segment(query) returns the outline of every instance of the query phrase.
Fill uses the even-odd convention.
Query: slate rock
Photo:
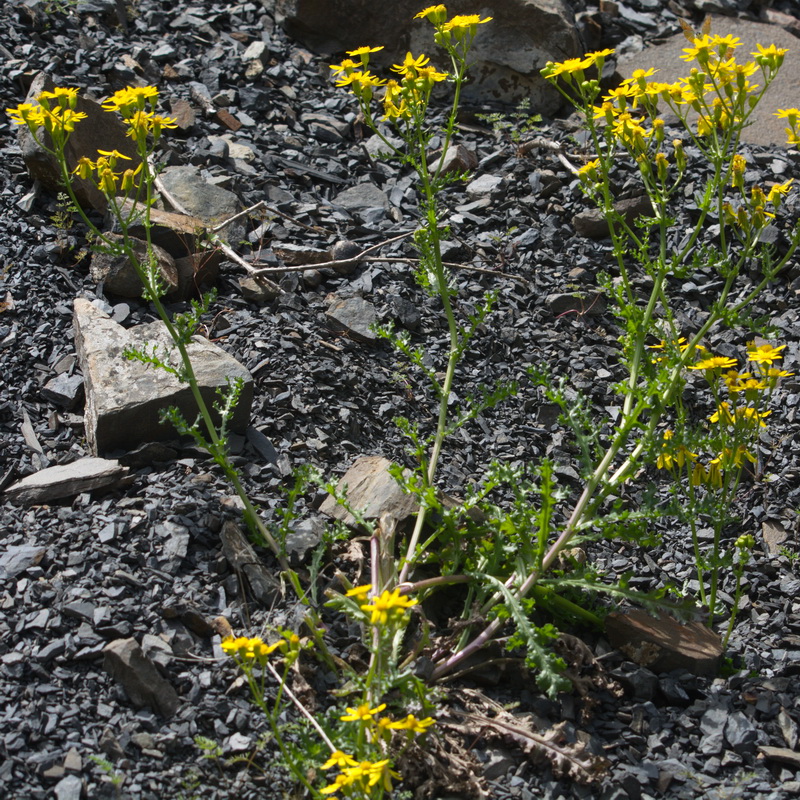
[[[699,622],[681,623],[663,614],[658,620],[640,609],[624,613],[614,612],[606,618],[606,632],[612,645],[633,661],[656,672],[667,672],[677,669],[685,669],[695,675],[716,676],[723,652],[719,636]]]
[[[441,168],[441,174],[447,174],[453,172],[462,172],[475,170],[478,164],[478,159],[475,151],[461,144],[449,147]],[[439,159],[437,155],[430,165],[431,174],[435,172],[439,165]]]
[[[196,216],[150,208],[150,237],[152,242],[166,251],[176,260],[193,254],[198,244],[198,237],[204,237],[209,226],[205,221]],[[142,240],[146,239],[146,231],[142,225],[134,223],[129,230],[129,235]],[[112,216],[107,215],[105,221],[107,228],[114,233],[119,233],[118,223]],[[130,213],[132,206],[131,201],[126,201],[121,206],[124,213]]]
[[[484,174],[473,180],[466,186],[465,191],[468,197],[473,199],[496,194],[502,191],[505,183],[504,179],[498,176],[489,174]]]
[[[129,298],[138,298],[142,296],[143,285],[129,257],[108,252],[95,252],[91,257],[90,274],[93,281],[104,283],[105,290],[111,294]],[[177,289],[179,284],[178,272],[174,260],[170,254],[158,245],[153,244],[152,248],[157,262],[160,274],[168,293]],[[146,241],[129,236],[129,240],[133,247],[134,255],[140,263],[146,263],[148,258]],[[106,234],[113,242],[122,242],[122,236],[114,234]]]
[[[80,800],[83,792],[83,783],[79,777],[74,775],[69,775],[60,780],[53,789],[56,800]]]
[[[241,205],[237,196],[228,190],[206,181],[198,168],[191,166],[167,167],[161,172],[160,178],[165,188],[181,205],[188,214],[197,217],[209,226],[217,226],[240,211]],[[246,237],[244,225],[240,219],[221,229],[218,233],[234,242]]]
[[[138,708],[148,707],[155,712],[165,717],[171,717],[178,708],[179,698],[171,684],[161,676],[154,663],[148,659],[134,638],[114,640],[103,649],[105,657],[104,668],[126,691],[132,703]]]
[[[708,709],[703,715],[700,721],[700,729],[703,734],[698,747],[700,754],[707,756],[718,755],[724,748],[724,732],[727,726],[727,721],[730,713],[728,707],[724,705],[715,705]]]
[[[287,533],[285,544],[286,552],[289,557],[291,565],[298,566],[305,563],[311,551],[321,543],[325,528],[325,522],[318,516],[304,518],[292,523],[292,529]]]
[[[387,514],[399,522],[408,518],[417,511],[418,504],[413,496],[405,493],[388,471],[392,462],[380,456],[362,456],[355,461],[338,483],[337,492],[346,495],[349,504],[354,508],[359,509],[366,519],[379,519]],[[342,505],[338,504],[332,495],[328,495],[320,507],[320,512],[351,526],[356,526],[356,520]]]
[[[763,756],[768,760],[784,764],[795,770],[800,770],[800,753],[792,749],[762,745],[758,749]]]
[[[81,398],[84,380],[81,375],[70,375],[62,373],[46,383],[41,393],[44,398],[68,411],[72,411],[78,404]]]
[[[623,662],[620,667],[610,672],[613,677],[620,682],[625,689],[630,693],[634,700],[649,700],[654,697],[659,685],[658,677],[651,671],[632,662]]]
[[[369,208],[382,208],[388,211],[390,204],[388,196],[373,183],[360,183],[337,194],[333,201],[334,203],[352,211],[361,210]]]
[[[779,520],[765,520],[762,524],[762,535],[769,551],[773,555],[779,554],[788,538],[788,534],[784,525]]]
[[[738,754],[754,753],[758,742],[758,730],[751,720],[741,711],[735,711],[728,715],[724,728],[724,736],[730,747]]]
[[[47,552],[45,547],[26,545],[9,545],[0,555],[0,580],[14,579],[29,568],[38,564]]]
[[[49,467],[22,479],[6,489],[6,497],[16,504],[25,505],[43,504],[101,488],[108,488],[118,483],[129,471],[117,461],[99,458],[83,458],[68,464]]]
[[[340,298],[334,295],[331,304],[326,312],[326,316],[332,328],[344,332],[356,341],[368,343],[375,342],[377,337],[372,328],[377,323],[377,315],[374,307],[370,302],[359,296]]]
[[[586,238],[599,239],[609,236],[608,224],[600,209],[592,208],[577,213],[573,218],[573,226],[577,234]],[[652,215],[653,211],[649,197],[643,196],[619,201],[614,205],[615,210],[624,217],[628,225],[633,226],[637,218],[643,215]]]
[[[230,520],[223,525],[220,535],[223,555],[230,565],[246,583],[255,599],[265,606],[271,606],[282,594],[281,584],[257,555],[255,551],[240,527]]]
[[[258,277],[248,276],[239,278],[239,285],[243,298],[248,301],[261,305],[271,302],[280,295],[280,289],[276,287],[274,283],[266,281],[261,281]]]
[[[142,325],[126,330],[85,299],[77,298],[74,305],[74,320],[76,349],[85,380],[86,399],[85,422],[88,443],[93,453],[117,449],[132,449],[144,442],[174,438],[176,434],[170,425],[160,423],[160,412],[170,406],[178,406],[186,419],[193,420],[198,412],[188,385],[182,384],[170,373],[124,358],[125,349],[157,346],[160,356],[173,348],[168,332],[160,321]],[[232,431],[243,431],[248,423],[253,392],[252,376],[241,364],[208,340],[195,335],[187,348],[203,395],[210,408],[217,399],[216,388],[227,386],[227,379],[243,378],[244,386],[230,425]],[[170,361],[177,364],[178,355],[172,352]]]

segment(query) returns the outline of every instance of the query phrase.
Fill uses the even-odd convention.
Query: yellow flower
[[[434,725],[435,721],[429,717],[420,720],[410,713],[405,719],[396,721],[390,722],[387,727],[394,730],[408,730],[414,733],[422,734],[426,732],[428,728]]]
[[[487,23],[492,20],[492,17],[481,19],[479,14],[473,15],[457,15],[443,25],[441,30],[446,34],[452,34],[456,40],[461,40],[466,36],[473,37],[477,29],[477,25]]]
[[[741,45],[741,40],[729,34],[723,37],[718,35],[712,36],[712,41],[717,50],[720,57],[724,56],[728,50],[732,50]]]
[[[737,366],[737,360],[734,358],[719,356],[710,356],[705,358],[693,365],[689,365],[687,369],[696,370],[713,370],[731,368]]]
[[[582,180],[585,178],[592,182],[597,182],[599,178],[597,170],[600,165],[600,158],[588,162],[577,170],[577,174]]]
[[[591,67],[594,63],[593,59],[587,58],[572,58],[562,62],[547,62],[546,66],[540,71],[545,78],[552,80],[560,75],[564,75],[570,77],[575,73],[580,77],[585,69]]]
[[[701,66],[708,63],[711,56],[714,45],[713,39],[707,35],[692,40],[693,47],[682,49],[685,54],[679,57],[683,60],[689,62],[696,60]]]
[[[713,488],[722,488],[722,472],[720,464],[720,458],[718,457],[713,459],[709,463],[706,475],[706,483]]]
[[[359,604],[366,601],[372,588],[372,584],[366,584],[357,586],[345,592],[347,597],[354,597]]]
[[[741,421],[744,426],[757,426],[767,428],[766,424],[763,420],[772,413],[771,411],[763,412],[759,412],[753,408],[747,407],[736,410],[735,417],[737,423]]]
[[[346,51],[346,55],[353,57],[365,55],[375,52],[377,52],[384,49],[384,46],[371,47],[367,46],[363,46],[354,50]]]
[[[103,110],[112,111],[119,111],[125,119],[132,114],[134,110],[143,111],[148,102],[153,106],[158,95],[157,87],[151,86],[146,86],[144,87],[127,87],[116,92],[102,104]]]
[[[394,65],[391,67],[392,71],[405,75],[411,74],[416,75],[417,70],[427,65],[430,59],[423,54],[422,54],[415,59],[410,51],[407,53],[402,64],[398,65]]]
[[[344,72],[348,74],[357,68],[359,65],[358,63],[350,59],[344,59],[341,64],[335,65],[330,65],[330,69],[336,73],[340,72]]]
[[[591,59],[594,64],[597,65],[606,58],[606,57],[615,53],[615,48],[607,48],[602,50],[588,53],[583,57],[586,59]]]
[[[398,587],[391,591],[385,590],[378,596],[373,598],[372,604],[366,604],[361,606],[362,611],[371,612],[371,625],[386,625],[390,618],[395,619],[402,618],[406,610],[415,605],[415,600],[401,595]]]
[[[356,722],[370,722],[374,716],[382,711],[386,708],[386,704],[381,704],[374,708],[370,708],[369,703],[364,703],[355,708],[347,707],[347,714],[340,717],[341,721]]]
[[[771,187],[767,196],[767,201],[773,204],[777,208],[779,207],[782,201],[782,196],[787,194],[794,180],[792,177],[782,184],[776,184]]]
[[[782,357],[781,352],[787,346],[785,345],[774,347],[768,343],[756,346],[755,342],[749,342],[747,346],[747,356],[750,361],[760,364],[771,364]]]
[[[424,9],[413,17],[413,19],[426,19],[435,26],[439,26],[445,21],[447,12],[446,7],[440,4],[441,5],[430,6]]]
[[[391,792],[392,788],[391,778],[400,779],[401,776],[390,768],[390,762],[388,758],[384,760],[372,763],[367,766],[368,762],[363,762],[361,766],[364,772],[368,777],[367,785],[369,789],[380,784],[385,791]]]
[[[39,105],[35,105],[28,103],[22,103],[13,109],[10,108],[5,111],[12,120],[14,124],[21,125],[27,125],[31,128],[36,128],[41,127],[44,123],[44,111]]]
[[[735,420],[734,413],[731,412],[730,405],[727,401],[724,401],[718,405],[717,410],[709,419],[712,423],[716,423],[722,421],[729,425],[735,424]]]
[[[757,43],[757,51],[751,53],[756,63],[763,67],[778,68],[782,63],[785,56],[789,49],[779,48],[773,43],[766,48]]]
[[[339,750],[335,750],[327,762],[322,765],[322,769],[326,770],[335,766],[340,769],[347,767],[357,766],[358,762],[351,756]]]

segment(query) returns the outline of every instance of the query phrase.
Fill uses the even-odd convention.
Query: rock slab
[[[197,409],[189,387],[167,372],[124,358],[126,348],[157,347],[161,358],[173,347],[168,332],[160,321],[126,330],[87,300],[77,298],[74,307],[76,350],[85,381],[86,405],[84,418],[88,444],[94,454],[115,449],[132,449],[143,443],[173,438],[177,435],[170,425],[161,423],[161,412],[172,405],[178,407],[187,420],[195,420]],[[188,347],[202,394],[210,407],[217,398],[216,389],[227,385],[227,379],[242,378],[244,386],[230,426],[232,430],[243,432],[248,424],[253,394],[253,379],[247,369],[217,346],[196,335]],[[171,363],[178,364],[177,352],[168,356]]]
[[[667,615],[657,619],[643,611],[636,610],[625,613],[614,612],[606,618],[606,632],[613,647],[618,649],[634,662],[656,673],[684,669],[696,675],[705,676],[716,676],[721,661],[723,650],[719,636],[699,622],[682,624]]]
[[[74,496],[83,492],[110,487],[117,483],[127,474],[128,470],[117,461],[100,458],[84,458],[68,464],[50,467],[28,476],[15,483],[6,490],[6,496],[14,503],[25,506],[45,503]]]
[[[115,640],[104,648],[104,669],[123,686],[133,704],[138,708],[148,707],[155,712],[169,718],[175,713],[179,704],[179,698],[171,684],[160,675],[154,663],[148,659],[134,638]]]
[[[350,467],[337,485],[337,492],[346,496],[351,508],[360,509],[366,519],[377,519],[389,515],[399,522],[417,512],[418,505],[414,496],[405,494],[388,470],[392,462],[380,456],[362,456]],[[329,495],[320,506],[320,512],[351,526],[357,525],[354,516],[337,502],[333,496]]]

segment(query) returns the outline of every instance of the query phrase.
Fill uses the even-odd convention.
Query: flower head
[[[426,19],[432,24],[439,27],[445,21],[447,12],[446,7],[441,4],[433,6],[430,6],[424,9],[413,17],[413,19]]]
[[[361,606],[362,611],[371,613],[371,625],[386,625],[389,621],[402,619],[407,609],[416,605],[415,600],[401,595],[398,587],[391,591],[385,590],[378,596],[373,598],[372,604],[365,604]]]
[[[747,344],[747,356],[749,361],[759,364],[771,364],[782,357],[781,351],[785,349],[786,345],[775,347],[767,343],[760,345],[756,345],[754,341]]]
[[[364,703],[355,708],[347,707],[346,714],[340,717],[341,721],[352,722],[370,722],[375,716],[386,708],[386,704],[381,704],[371,709],[368,703]]]
[[[716,370],[732,368],[736,367],[738,361],[734,358],[719,356],[709,356],[702,359],[693,365],[689,365],[687,369],[696,370]]]

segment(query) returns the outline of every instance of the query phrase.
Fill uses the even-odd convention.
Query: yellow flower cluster
[[[770,411],[761,411],[763,398],[775,388],[779,379],[794,374],[772,365],[781,358],[785,345],[776,346],[766,343],[758,345],[753,341],[747,344],[747,358],[754,366],[755,372],[737,370],[738,363],[736,358],[708,354],[702,346],[695,349],[703,351],[699,360],[687,369],[703,371],[710,384],[720,379],[727,390],[730,400],[717,401],[717,410],[708,418],[712,424],[723,425],[730,429],[735,443],[732,447],[723,447],[721,452],[706,464],[699,462],[697,454],[690,451],[684,444],[675,442],[673,430],[666,430],[656,464],[658,469],[673,470],[686,468],[692,486],[722,487],[725,470],[735,467],[740,469],[746,460],[755,463],[757,459],[742,442],[742,438],[751,438],[759,428],[765,428]],[[678,339],[678,346],[681,352],[686,348],[685,339]],[[667,345],[663,341],[653,349],[664,349]]]
[[[291,631],[284,631],[278,641],[272,644],[267,644],[261,637],[235,637],[231,636],[224,638],[221,644],[223,652],[231,656],[241,665],[256,663],[264,664],[272,653],[279,650],[282,655],[296,656],[300,648],[300,638]]]
[[[115,197],[120,190],[127,194],[136,187],[136,178],[142,169],[142,163],[135,169],[127,169],[120,172],[114,172],[118,159],[131,161],[129,157],[116,150],[108,151],[98,150],[99,157],[95,162],[85,156],[80,158],[73,172],[82,179],[93,179],[100,190],[110,197]]]
[[[415,57],[409,51],[401,64],[396,64],[391,68],[402,78],[387,80],[378,78],[367,69],[371,54],[384,48],[364,46],[347,52],[348,57],[341,62],[330,66],[337,77],[336,86],[348,87],[365,107],[371,102],[375,88],[386,86],[383,98],[384,120],[421,120],[424,116],[433,86],[452,77],[449,73],[439,71],[429,64],[430,59],[423,54]],[[456,15],[448,21],[445,5],[436,5],[427,8],[415,15],[414,19],[425,19],[435,27],[434,40],[452,55],[459,51],[463,57],[476,35],[478,26],[490,21],[491,17],[481,19],[479,15]]]
[[[265,663],[268,657],[282,646],[286,647],[286,642],[282,640],[271,645],[267,645],[260,637],[226,637],[221,644],[223,652],[243,663],[252,662]]]
[[[77,88],[56,88],[52,91],[41,92],[36,98],[36,104],[28,103],[22,103],[13,109],[7,109],[7,113],[12,120],[14,124],[25,125],[34,133],[43,126],[49,135],[63,142],[68,134],[74,131],[75,123],[87,117],[85,113],[75,111],[78,92]]]
[[[408,609],[416,605],[414,600],[400,594],[400,589],[384,590],[380,595],[373,597],[371,603],[367,602],[371,588],[370,583],[352,589],[347,592],[347,596],[355,598],[361,610],[370,615],[370,624],[384,626],[391,622],[399,622],[403,620]]]
[[[392,789],[392,779],[399,779],[400,775],[392,770],[390,760],[386,759],[374,762],[366,761],[359,762],[352,756],[342,751],[336,750],[321,768],[326,770],[334,768],[341,770],[332,783],[322,789],[321,793],[331,795],[340,791],[347,797],[362,798],[367,797],[370,790],[379,784],[386,792]],[[384,749],[388,746],[390,731],[406,731],[408,736],[425,733],[436,723],[429,717],[419,719],[411,713],[401,720],[377,716],[387,707],[384,703],[372,708],[367,702],[354,708],[347,708],[347,713],[339,718],[343,721],[360,723],[362,734],[365,730],[370,741]]]
[[[43,126],[51,135],[54,130],[71,133],[77,121],[86,118],[85,113],[75,111],[79,89],[70,87],[62,87],[40,93],[36,98],[37,104],[23,103],[6,111],[15,124],[25,124],[34,131]],[[143,130],[158,136],[163,128],[175,128],[176,124],[174,120],[152,113],[159,93],[155,86],[129,87],[118,91],[110,98],[103,103],[104,110],[118,112],[129,124],[129,135],[136,137],[130,130]],[[149,104],[151,111],[144,111]]]
[[[690,109],[697,113],[695,131],[701,139],[725,132],[733,125],[744,121],[751,111],[755,98],[750,96],[764,91],[749,81],[759,69],[767,84],[782,64],[787,50],[772,45],[765,47],[758,45],[751,61],[739,64],[732,52],[742,44],[737,37],[704,34],[692,40],[692,45],[684,50],[683,60],[697,63],[688,76],[671,83],[650,80],[657,70],[637,70],[617,88],[602,96],[600,104],[594,106],[594,119],[604,120],[610,127],[614,137],[636,157],[648,153],[648,141],[654,141],[660,146],[663,135],[659,136],[659,127],[664,128],[658,109],[661,100],[685,123]],[[605,59],[614,50],[604,50],[558,63],[550,62],[540,71],[543,76],[555,84],[561,79],[591,105],[600,92],[597,79],[587,80],[586,71],[595,68],[599,74]],[[798,125],[799,109],[781,109],[777,115],[788,120],[787,134],[791,143],[800,144]]]
[[[399,779],[401,775],[391,769],[391,763],[389,758],[374,762],[366,761],[358,762],[338,750],[327,764],[339,766],[341,770],[332,783],[320,790],[324,795],[331,795],[337,792],[341,792],[346,796],[360,799],[369,797],[372,789],[379,785],[387,792],[392,792],[392,779]]]

